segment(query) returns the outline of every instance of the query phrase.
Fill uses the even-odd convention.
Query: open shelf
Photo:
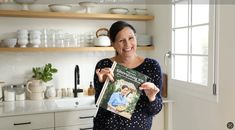
[[[75,13],[69,12],[65,13],[59,12],[44,12],[26,11],[21,11],[5,10],[1,10],[0,13],[0,17],[18,17],[35,18],[58,18],[75,19],[86,19],[103,20],[127,20],[144,21],[153,20],[154,18],[154,16],[148,15],[138,15],[120,14],[109,14],[91,13]]]
[[[114,51],[113,47],[73,47],[59,48],[55,47],[57,48],[52,47],[54,48],[0,48],[0,52],[81,52],[85,51],[83,52],[96,51]],[[137,47],[137,50],[154,50],[154,46],[146,46],[144,47]]]

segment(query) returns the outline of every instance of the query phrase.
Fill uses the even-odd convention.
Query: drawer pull
[[[19,125],[27,125],[32,123],[30,122],[24,122],[22,123],[14,123],[14,126]]]
[[[82,117],[78,117],[81,119],[92,118],[94,118],[94,116],[93,116],[86,116]]]
[[[80,130],[93,130],[93,127],[88,127],[90,128],[80,128]]]

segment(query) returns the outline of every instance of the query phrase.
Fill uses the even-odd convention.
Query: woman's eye
[[[119,40],[119,43],[122,43],[123,41],[124,40]]]
[[[134,37],[129,37],[129,41],[130,40],[134,39]]]

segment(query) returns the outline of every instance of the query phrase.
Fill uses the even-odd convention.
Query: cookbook
[[[113,82],[111,81],[107,78],[96,103],[96,105],[114,113],[122,116],[130,120],[135,108],[141,94],[143,92],[139,90],[139,86],[143,83],[148,81],[149,77],[135,70],[127,68],[115,62],[114,62],[111,68],[113,71],[114,76],[114,80]]]

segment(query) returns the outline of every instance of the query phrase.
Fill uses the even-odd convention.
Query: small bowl
[[[148,13],[147,9],[138,8],[134,8],[134,10],[135,14],[142,15],[147,15]]]
[[[56,12],[67,12],[71,11],[72,6],[71,5],[59,4],[51,4],[47,6],[49,7],[51,11]]]
[[[16,44],[17,40],[16,38],[10,38],[8,39],[3,39],[3,41],[2,42],[5,47],[14,48]]]
[[[115,14],[126,14],[130,11],[126,8],[110,8],[109,11],[110,13]]]

